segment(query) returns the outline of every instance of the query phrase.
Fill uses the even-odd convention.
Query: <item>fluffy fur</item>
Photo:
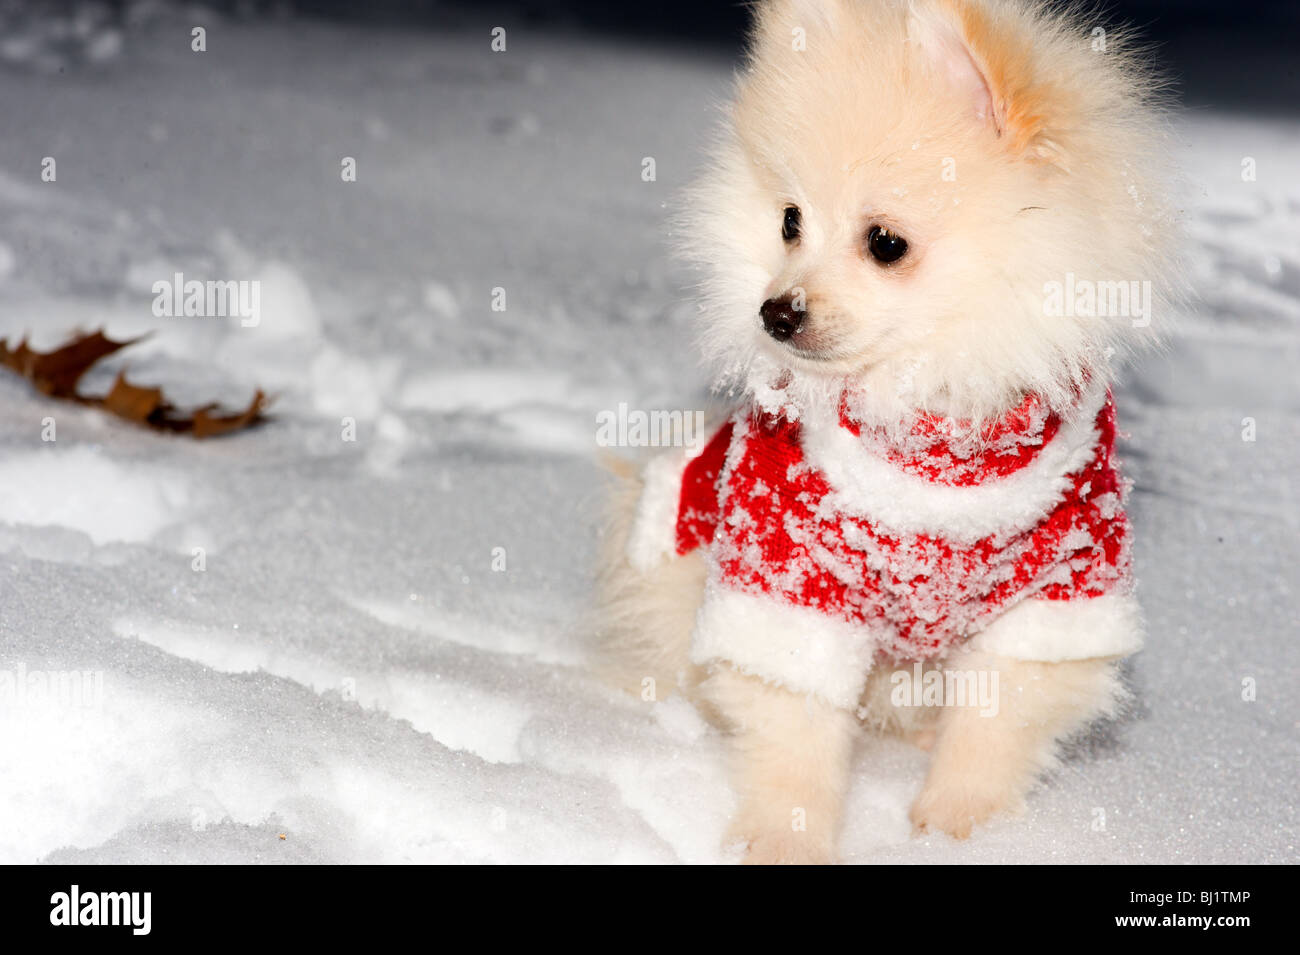
[[[814,424],[833,416],[841,394],[851,386],[857,418],[889,428],[919,410],[979,421],[1000,415],[1033,391],[1064,412],[1090,382],[1108,381],[1119,359],[1156,343],[1176,287],[1164,126],[1155,102],[1158,85],[1123,32],[1095,33],[1092,16],[1013,0],[778,0],[758,5],[750,49],[708,171],[692,192],[677,241],[704,270],[701,345],[724,390]],[[1015,810],[1064,737],[1115,706],[1120,694],[1113,658],[1031,663],[997,655],[996,648],[1021,640],[1037,618],[1009,614],[939,665],[1000,673],[999,715],[990,719],[967,707],[900,711],[888,703],[888,670],[873,672],[856,715],[816,697],[798,695],[720,663],[706,670],[689,663],[691,635],[707,576],[699,551],[646,568],[629,563],[626,546],[641,479],[620,467],[601,571],[602,668],[613,680],[642,695],[653,678],[656,699],[680,687],[729,733],[740,806],[729,837],[745,844],[749,862],[831,862],[856,728],[898,732],[933,751],[932,767],[911,812],[915,826],[963,837],[997,811]],[[1150,326],[1127,317],[1075,318],[1047,314],[1044,287],[1072,275],[1087,281],[1148,281],[1153,294]],[[805,324],[791,340],[779,343],[763,331],[759,304],[796,289],[806,301]],[[902,234],[910,245],[905,258],[886,268],[865,253],[863,235],[873,223]],[[792,243],[781,238],[782,211],[792,204],[802,212],[801,235]]]
[[[710,168],[691,194],[678,241],[704,269],[702,348],[722,382],[764,400],[781,379],[799,407],[837,398],[844,377],[859,381],[870,401],[861,414],[889,425],[916,408],[973,419],[995,416],[1026,391],[1037,390],[1057,408],[1068,405],[1086,371],[1108,381],[1117,358],[1156,344],[1173,293],[1166,127],[1153,107],[1160,85],[1122,30],[1091,36],[1096,21],[1025,3],[966,0],[789,0],[759,6],[751,49]],[[1091,280],[1152,281],[1153,325],[1136,329],[1130,319],[1064,319],[1044,314],[1044,285],[1072,274]],[[816,355],[778,345],[755,322],[757,303],[794,287],[804,288]],[[912,249],[897,269],[883,270],[861,254],[860,230],[869,218],[890,225],[907,238]],[[967,52],[985,80],[994,115],[982,120],[971,76],[953,76],[948,60]],[[805,232],[792,254],[778,234],[783,207],[789,203],[801,208]],[[930,50],[936,34],[957,50]],[[802,30],[807,49],[793,50],[795,30]]]

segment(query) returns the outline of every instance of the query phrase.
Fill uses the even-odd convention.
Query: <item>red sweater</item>
[[[810,611],[852,628],[835,632],[870,634],[869,649],[874,656],[900,661],[935,660],[1021,601],[1072,601],[1128,593],[1130,587],[1129,526],[1122,506],[1125,490],[1115,463],[1116,410],[1109,392],[1097,392],[1065,423],[1031,395],[1017,409],[978,432],[950,420],[921,414],[902,435],[861,428],[843,413],[838,426],[808,435],[800,424],[754,411],[735,414],[674,476],[680,481],[673,535],[677,555],[706,546],[710,565],[710,593],[699,626],[738,632],[706,634],[700,656],[746,659],[744,631],[764,630],[769,619],[802,628],[810,615],[781,615],[780,607]],[[708,607],[735,593],[758,600],[731,621]],[[773,648],[753,651],[756,672],[780,681],[784,664],[768,664]],[[848,665],[838,651],[818,649],[816,656],[841,667]],[[783,632],[779,656],[800,655]]]

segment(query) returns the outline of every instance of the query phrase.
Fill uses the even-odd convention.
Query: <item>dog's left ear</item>
[[[1046,81],[1038,79],[1031,41],[1011,18],[1001,18],[977,0],[911,0],[908,16],[908,42],[934,79],[946,85],[959,104],[977,122],[989,125],[1011,151],[1028,159],[1061,164],[1060,149],[1048,134],[1053,92]]]

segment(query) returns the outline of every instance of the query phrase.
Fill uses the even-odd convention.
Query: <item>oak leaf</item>
[[[215,436],[250,427],[266,420],[264,413],[270,399],[258,389],[251,402],[242,410],[222,411],[218,404],[208,404],[186,412],[170,403],[161,388],[137,386],[127,381],[124,372],[119,372],[110,390],[102,397],[84,396],[77,392],[76,385],[92,365],[104,357],[141,340],[114,341],[98,331],[90,334],[74,336],[68,343],[50,352],[37,352],[29,347],[25,338],[11,349],[7,339],[0,339],[0,364],[30,381],[37,390],[48,396],[102,409],[120,418],[160,431],[191,434],[195,438]]]

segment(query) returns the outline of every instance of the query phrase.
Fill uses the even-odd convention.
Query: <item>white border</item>
[[[869,452],[859,437],[840,425],[804,430],[803,445],[807,463],[823,472],[834,490],[818,506],[822,514],[840,513],[869,519],[877,530],[895,534],[932,534],[966,545],[994,534],[1015,534],[1033,527],[1064,496],[1074,474],[1092,461],[1099,437],[1094,420],[1108,398],[1105,386],[1094,386],[1071,418],[1029,464],[1012,474],[967,487],[938,484],[906,472],[891,462]]]
[[[676,530],[681,497],[681,489],[686,467],[700,452],[689,449],[676,449],[651,459],[644,468],[641,475],[643,484],[627,546],[627,556],[633,568],[642,572],[647,572],[665,558],[676,554]]]
[[[691,652],[692,661],[701,664],[722,661],[743,672],[799,693],[813,693],[842,708],[856,708],[873,662],[877,639],[870,629],[833,616],[821,610],[794,605],[777,598],[724,589],[711,581],[698,615]]]
[[[1002,614],[966,644],[971,649],[1026,661],[1055,662],[1130,655],[1143,647],[1143,630],[1139,604],[1130,594],[1113,594],[1094,597],[1079,597],[1068,600],[1051,600],[1039,597],[1025,599]]]

